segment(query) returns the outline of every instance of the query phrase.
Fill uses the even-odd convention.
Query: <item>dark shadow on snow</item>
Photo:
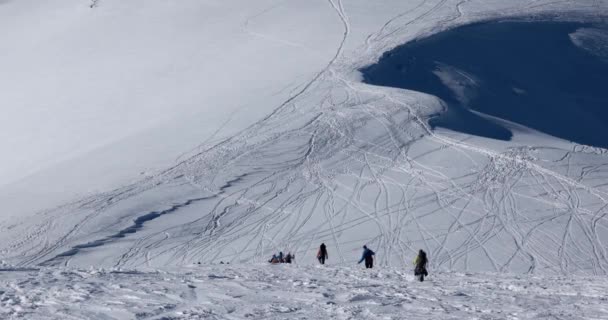
[[[448,105],[448,110],[429,122],[434,127],[439,126],[462,132],[496,139],[509,140],[513,134],[499,123],[471,111],[511,121],[560,138],[583,144],[608,148],[608,28],[604,25],[563,22],[491,22],[468,25],[443,32],[424,39],[408,43],[384,54],[378,63],[362,69],[364,82],[375,85],[403,88],[429,93],[442,99]]]

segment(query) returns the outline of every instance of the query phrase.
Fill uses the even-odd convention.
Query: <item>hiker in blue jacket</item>
[[[368,268],[373,268],[373,257],[375,254],[372,250],[368,249],[366,245],[364,245],[363,248],[363,253],[361,258],[358,263],[360,264],[361,262],[365,261],[365,267]]]

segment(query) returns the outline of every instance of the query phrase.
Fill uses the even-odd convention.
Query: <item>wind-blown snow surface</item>
[[[422,247],[430,253],[432,270],[490,271],[549,274],[608,274],[608,155],[604,149],[577,145],[507,123],[513,134],[512,141],[497,141],[443,130],[431,131],[426,120],[443,109],[438,99],[421,93],[361,84],[358,69],[377,60],[384,51],[410,40],[468,22],[521,15],[541,15],[555,19],[598,20],[608,9],[607,1],[442,0],[396,1],[341,0],[259,1],[98,1],[92,9],[86,1],[0,1],[1,66],[13,76],[0,78],[0,94],[11,118],[2,117],[1,127],[15,134],[1,139],[3,150],[13,149],[2,165],[2,176],[19,182],[7,183],[1,192],[9,217],[0,221],[0,258],[18,266],[101,266],[130,268],[187,265],[199,261],[262,262],[279,250],[295,252],[301,264],[312,264],[320,241],[329,246],[332,264],[351,265],[358,257],[362,243],[373,247],[380,265],[403,265]]]
[[[88,269],[43,269],[2,271],[0,298],[0,316],[11,319],[306,319],[605,319],[608,315],[607,291],[608,285],[607,278],[531,276],[484,274],[442,273],[423,283],[416,282],[407,271],[392,269],[370,271],[361,269],[255,265],[251,266],[182,268],[177,272],[155,271],[150,272]]]

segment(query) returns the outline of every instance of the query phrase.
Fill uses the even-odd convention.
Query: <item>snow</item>
[[[230,317],[229,312],[256,317],[281,317],[280,311],[345,318],[375,314],[424,316],[453,314],[457,317],[501,318],[576,317],[602,318],[606,312],[597,293],[606,288],[604,278],[584,278],[608,274],[608,154],[605,150],[564,141],[504,120],[514,134],[510,141],[501,141],[440,129],[432,131],[427,121],[445,108],[443,102],[425,93],[362,84],[359,69],[378,61],[384,52],[406,42],[467,23],[518,16],[547,19],[597,21],[608,11],[607,1],[449,0],[354,0],[232,1],[100,0],[93,3],[81,0],[0,1],[0,94],[2,105],[0,147],[6,155],[0,158],[0,258],[14,267],[0,275],[3,313],[32,319],[62,312],[68,317],[138,316],[152,318]],[[398,269],[422,248],[429,252],[431,267],[437,274],[430,283],[411,285],[410,271]],[[300,266],[275,268],[259,265],[251,270],[240,264],[262,263],[279,250],[296,253]],[[382,270],[369,273],[352,269],[363,243],[375,250]],[[325,241],[332,257],[328,270],[314,268],[316,248]],[[213,263],[222,260],[238,266],[233,269],[189,269],[194,262]],[[142,272],[145,268],[172,270],[167,273]],[[455,74],[446,65],[444,78],[449,81]],[[239,298],[224,295],[232,286]],[[545,282],[553,295],[538,289]]]
[[[470,88],[474,88],[477,84],[478,80],[476,80],[474,76],[467,74],[465,71],[459,70],[450,66],[443,65],[439,65],[435,73],[438,78],[444,83],[446,87],[450,88],[452,90],[458,101],[464,104],[467,104],[469,99],[467,92]]]
[[[187,266],[178,270],[153,270],[143,271],[108,269],[2,269],[0,296],[0,315],[5,319],[358,319],[366,318],[395,319],[605,319],[608,315],[606,292],[608,285],[605,277],[573,277],[525,276],[506,274],[438,273],[422,283],[415,281],[406,269],[369,270],[344,267],[310,267],[294,265],[254,265],[226,266]]]
[[[608,150],[565,141],[500,118],[491,118],[513,133],[511,140],[496,140],[440,128],[432,131],[428,120],[445,110],[445,103],[427,93],[363,84],[360,69],[379,61],[383,54],[404,43],[472,22],[514,18],[590,22],[569,37],[581,49],[605,57],[606,32],[592,23],[605,20],[608,4],[605,0],[554,1],[550,0],[228,0],[53,0],[0,0],[0,129],[0,204],[0,319],[362,319],[607,319],[608,259]],[[478,79],[452,65],[442,65],[437,75],[465,100]],[[414,280],[409,263],[420,248],[430,253],[430,276],[423,284]],[[364,243],[376,252],[376,269],[366,271],[356,264]],[[272,265],[265,263],[277,251],[296,253],[296,265]],[[314,256],[321,241],[327,244],[330,258],[326,266],[319,266]],[[525,94],[525,89],[512,85],[514,93]]]
[[[19,183],[4,188],[11,192],[18,188],[50,198],[39,210],[85,194],[102,191],[137,179],[140,171],[159,170],[173,163],[178,156],[207,140],[216,140],[236,132],[267,115],[294,90],[325,65],[340,35],[329,33],[324,37],[313,37],[321,32],[339,29],[331,10],[319,10],[330,6],[323,1],[309,7],[298,3],[281,5],[273,1],[181,1],[179,5],[165,1],[104,1],[92,9],[85,0],[35,1],[5,1],[0,9],[1,69],[5,76],[0,79],[0,94],[3,98],[1,126],[8,134],[0,136],[0,147],[15,156],[1,158],[0,167],[0,187],[12,182]],[[256,33],[268,34],[280,39],[287,33],[295,45],[260,37]],[[313,17],[326,22],[305,28],[298,27]],[[48,191],[57,179],[63,181],[60,192]],[[284,15],[285,5],[291,14]]]
[[[603,59],[608,59],[608,36],[606,36],[606,31],[598,28],[581,28],[570,35],[571,41],[576,45]]]
[[[448,132],[431,132],[425,120],[443,108],[434,98],[413,92],[368,86],[357,81],[355,70],[398,43],[455,25],[505,14],[498,7],[471,2],[403,3],[389,2],[371,17],[364,2],[269,2],[262,8],[257,4],[188,1],[176,6],[165,2],[97,3],[94,9],[72,1],[33,6],[27,2],[6,2],[1,13],[12,18],[1,21],[23,26],[24,37],[10,36],[4,46],[8,55],[3,64],[16,78],[1,85],[10,104],[6,112],[16,115],[5,122],[10,132],[26,132],[6,139],[17,157],[8,157],[2,170],[19,175],[42,169],[37,175],[6,187],[7,202],[18,202],[16,218],[3,221],[3,258],[19,265],[54,264],[125,266],[186,265],[194,261],[262,261],[271,251],[290,250],[311,261],[318,241],[329,241],[343,264],[363,242],[378,248],[381,263],[389,265],[410,257],[420,246],[430,251],[437,268],[463,270],[602,274],[608,269],[604,209],[608,195],[602,180],[605,166],[604,154],[531,132],[523,132],[508,143]],[[524,1],[511,3],[509,16],[532,10],[578,15],[597,10],[595,1],[588,7],[535,2],[533,10]],[[312,15],[318,18],[315,26],[298,27]],[[51,204],[67,198],[78,199],[53,209]],[[45,209],[29,219],[35,211],[28,206],[41,206]],[[50,111],[57,118],[40,115],[41,109]],[[98,193],[102,185],[117,186]],[[61,162],[45,172],[44,165]],[[32,142],[39,136],[53,141]],[[25,122],[29,112],[38,116]],[[33,87],[37,95],[24,94]],[[134,178],[143,169],[143,178]]]

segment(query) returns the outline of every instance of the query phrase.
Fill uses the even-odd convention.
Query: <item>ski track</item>
[[[180,157],[176,165],[136,183],[40,213],[34,227],[25,223],[0,226],[3,232],[15,236],[1,246],[0,257],[19,266],[83,264],[80,255],[94,256],[95,251],[103,251],[101,264],[119,267],[186,265],[200,261],[263,262],[275,251],[293,252],[298,257],[313,257],[320,242],[325,241],[332,249],[332,264],[353,264],[365,242],[376,251],[381,265],[400,265],[409,263],[419,248],[430,252],[432,270],[472,270],[532,273],[561,273],[608,274],[608,190],[601,179],[608,175],[607,150],[582,146],[561,150],[534,146],[484,147],[481,138],[450,136],[432,131],[427,123],[435,99],[402,90],[368,86],[350,78],[361,62],[349,56],[349,41],[354,27],[343,0],[327,0],[327,8],[333,11],[344,31],[327,66],[298,88],[269,115],[239,133],[213,144],[210,138],[197,149]],[[529,5],[509,7],[500,12],[470,12],[476,2],[443,0],[414,2],[405,11],[397,13],[364,39],[356,51],[373,58],[406,40],[460,24],[497,17],[549,12],[563,8],[562,2],[534,1]],[[270,37],[252,30],[251,21],[283,4],[279,2],[245,21],[241,29],[253,37],[310,50],[299,43]],[[161,204],[154,203],[144,210],[136,199],[170,189]],[[571,163],[579,158],[592,162],[579,170]],[[432,30],[421,26],[426,21],[434,21]]]

